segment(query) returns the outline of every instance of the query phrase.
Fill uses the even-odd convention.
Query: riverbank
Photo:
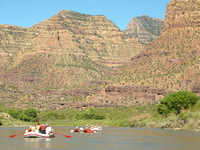
[[[196,130],[200,128],[200,108],[199,103],[197,106],[189,110],[183,111],[177,115],[173,114],[169,114],[166,116],[160,115],[157,111],[157,105],[143,105],[126,107],[114,108],[90,108],[79,110],[72,109],[62,110],[54,110],[42,111],[36,110],[37,114],[36,121],[32,122],[27,121],[23,121],[15,118],[8,114],[8,112],[11,112],[10,109],[1,110],[0,117],[0,123],[4,126],[24,126],[35,125],[38,121],[42,124],[46,123],[46,122],[53,126],[79,126],[91,125],[100,124],[101,126],[118,127],[122,127],[145,128],[155,128],[180,129],[194,129]],[[23,111],[15,109],[16,113],[19,112],[23,113]],[[17,117],[19,116],[14,116]]]

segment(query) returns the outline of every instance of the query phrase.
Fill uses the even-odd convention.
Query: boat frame
[[[47,127],[46,130],[46,134],[41,133],[37,130],[32,131],[30,132],[27,130],[25,131],[24,136],[26,138],[51,138],[55,137],[54,132],[53,134],[53,129],[51,127]]]
[[[24,136],[26,138],[51,138],[55,137],[54,133],[46,134],[39,133],[33,132],[27,132],[29,133],[25,133]]]

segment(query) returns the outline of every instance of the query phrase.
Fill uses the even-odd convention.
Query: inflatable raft
[[[41,133],[37,130],[36,129],[33,133],[33,131],[29,132],[28,130],[25,131],[24,136],[26,138],[51,138],[55,137],[55,136],[51,127],[47,127],[46,130],[46,134]]]
[[[90,128],[91,131],[101,132],[102,131],[102,127],[93,127],[95,128]]]

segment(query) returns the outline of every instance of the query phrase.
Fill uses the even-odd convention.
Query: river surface
[[[10,135],[16,134],[24,131],[29,127],[0,127],[0,149],[5,150],[13,150],[36,149],[40,150],[44,149],[59,150],[69,149],[70,150],[200,150],[200,132],[190,131],[184,131],[178,130],[180,131],[161,129],[154,129],[132,128],[110,127],[104,127],[102,133],[71,133],[70,131],[76,127],[53,127],[56,133],[58,133],[72,136],[72,138],[67,138],[63,136],[57,134],[55,138],[24,138],[22,134],[16,136],[12,138],[9,138]]]

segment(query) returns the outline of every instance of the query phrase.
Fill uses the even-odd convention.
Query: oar
[[[9,136],[10,137],[14,137],[18,135],[25,133],[23,132],[13,135]]]
[[[67,138],[73,138],[71,136],[65,135],[59,133],[53,132],[56,134],[64,136]]]

